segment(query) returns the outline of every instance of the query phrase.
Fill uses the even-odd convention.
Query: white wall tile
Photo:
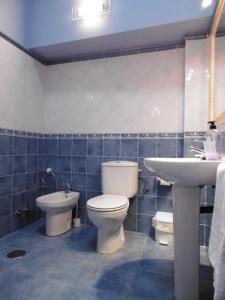
[[[187,41],[185,51],[180,49],[111,58],[63,64],[46,67],[40,64],[1,38],[0,43],[0,99],[1,103],[0,114],[0,127],[43,132],[93,133],[150,132],[182,131],[184,126],[185,131],[194,131],[205,130],[208,119],[208,40]],[[225,80],[225,37],[218,38],[217,49],[217,96],[216,109],[217,113],[225,110],[224,92]]]
[[[208,56],[208,39],[202,39],[200,40],[190,40],[186,41],[185,54],[185,108],[184,127],[185,131],[202,131],[206,130],[207,126],[208,116],[208,93],[209,95],[208,78],[209,65]]]
[[[225,111],[225,37],[219,37],[218,39],[217,37],[217,42],[216,47],[217,49],[216,54],[217,52],[216,61],[216,116],[224,111]]]
[[[42,84],[43,80],[42,78],[46,68],[0,37],[0,99],[1,103],[0,116],[0,127],[12,129],[25,130],[40,132],[43,132],[43,120],[44,96]]]
[[[91,132],[95,133],[102,132],[126,132],[181,131],[183,127],[183,95],[184,53],[183,49],[165,51],[104,59],[57,65],[48,67],[48,74],[45,86],[46,97],[45,98],[45,129],[49,132],[65,132],[84,133]]]
[[[209,39],[202,39],[200,40],[194,40],[186,41],[185,54],[185,114],[184,125],[185,131],[203,131],[207,129],[208,116],[209,86]],[[216,49],[216,115],[217,115],[225,110],[225,99],[224,95],[225,85],[225,37],[217,38]]]

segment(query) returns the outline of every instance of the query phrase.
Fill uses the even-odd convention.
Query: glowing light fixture
[[[92,24],[96,23],[99,19],[101,15],[106,14],[110,12],[110,0],[82,0],[79,6],[75,7],[72,8],[72,20],[75,20],[84,19],[86,23],[91,24]]]
[[[201,8],[206,8],[210,6],[211,5],[213,1],[211,0],[202,0],[201,6],[203,7]]]

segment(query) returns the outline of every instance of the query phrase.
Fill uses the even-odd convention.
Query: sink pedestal
[[[175,267],[175,295],[177,300],[199,300],[199,264],[200,260],[199,237],[200,195],[200,188],[196,187],[183,187],[174,185],[174,238],[175,242],[174,245]]]

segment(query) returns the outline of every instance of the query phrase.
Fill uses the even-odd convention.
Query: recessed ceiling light
[[[213,1],[211,0],[203,0],[201,4],[202,8],[206,8],[210,6],[211,5]]]
[[[97,23],[101,15],[106,14],[110,12],[110,0],[83,0],[78,7],[73,7],[72,10],[72,20],[76,20],[83,19],[85,20],[85,23],[92,24],[90,25]]]

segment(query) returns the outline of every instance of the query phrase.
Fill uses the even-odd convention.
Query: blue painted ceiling
[[[211,19],[217,0],[213,0],[212,5],[207,8],[203,9],[201,4],[203,0],[175,0],[171,1],[161,0],[111,0],[111,13],[102,17],[99,26],[87,27],[83,20],[72,21],[72,7],[78,5],[78,0],[0,0],[0,30],[38,55],[49,60],[64,57],[68,57],[106,51],[119,50],[138,47],[177,43],[183,41],[185,34],[192,34],[207,33]]]

